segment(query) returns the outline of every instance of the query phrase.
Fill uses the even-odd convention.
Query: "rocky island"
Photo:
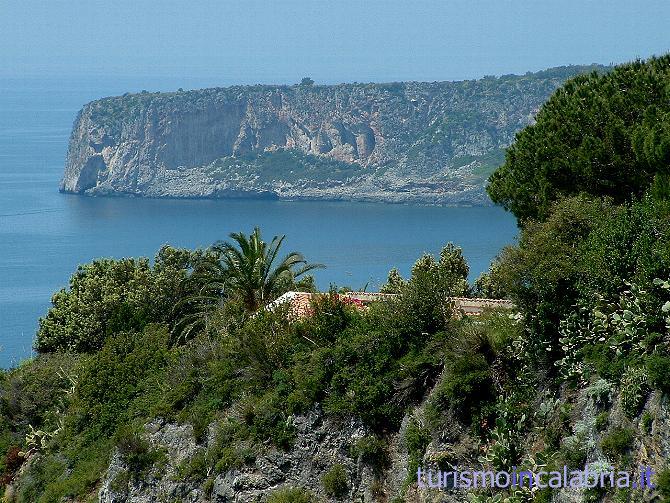
[[[76,118],[70,141],[61,191],[89,195],[104,195],[191,198],[263,197],[289,199],[316,199],[462,205],[489,204],[484,188],[487,177],[504,160],[504,151],[519,130],[532,122],[540,106],[567,79],[577,74],[604,69],[596,65],[560,67],[521,76],[511,75],[456,82],[317,85],[307,78],[297,85],[259,85],[161,93],[144,92],[97,100],[85,105]]]

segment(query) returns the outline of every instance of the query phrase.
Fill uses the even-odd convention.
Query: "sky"
[[[418,80],[422,81],[457,80],[538,70],[566,64],[617,63],[670,51],[670,2],[666,0],[353,0],[159,0],[0,0],[0,77],[85,76],[135,76],[201,78],[226,84],[293,83],[308,75],[318,83]]]

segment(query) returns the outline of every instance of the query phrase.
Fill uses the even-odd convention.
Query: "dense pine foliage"
[[[618,203],[630,200],[632,196],[639,196],[656,181],[659,190],[667,190],[670,165],[670,54],[662,57],[621,65],[606,73],[593,73],[572,78],[554,94],[538,113],[536,123],[519,132],[513,145],[507,150],[505,164],[490,177],[488,192],[493,201],[512,211],[521,221],[531,218],[546,219],[553,202],[561,197],[583,192],[596,196],[608,196]]]

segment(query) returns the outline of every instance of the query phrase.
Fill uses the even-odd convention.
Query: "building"
[[[487,308],[494,308],[513,309],[514,305],[511,300],[501,299],[488,299],[476,298],[452,297],[450,299],[454,304],[455,309],[459,311],[466,316],[479,316]]]
[[[289,313],[296,318],[304,318],[312,314],[312,301],[324,293],[315,293],[291,291],[284,294],[268,305],[266,309],[272,311],[278,306],[289,303]],[[464,316],[479,316],[486,308],[496,308],[511,309],[515,306],[510,300],[500,299],[490,299],[455,297],[451,297],[447,300],[453,302],[454,308]],[[355,307],[362,310],[366,309],[369,304],[376,301],[382,301],[395,298],[396,294],[390,294],[371,292],[348,292],[337,294],[345,303],[349,303]]]

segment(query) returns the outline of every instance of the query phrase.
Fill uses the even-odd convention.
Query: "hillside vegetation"
[[[670,188],[667,181],[670,170],[670,92],[668,86],[670,78],[670,55],[660,57],[619,66],[610,72],[585,74],[573,78],[554,94],[538,113],[535,124],[521,131],[507,152],[505,164],[491,177],[488,190],[493,201],[511,210],[519,219],[548,217],[552,202],[562,197],[580,193],[610,197],[618,204],[642,195],[653,183],[668,196]]]
[[[670,404],[670,208],[662,159],[667,159],[670,143],[651,141],[654,163],[596,170],[612,142],[609,126],[598,129],[580,114],[560,121],[550,115],[560,97],[578,95],[586,110],[616,109],[629,120],[625,129],[646,131],[648,119],[663,100],[622,102],[611,86],[622,74],[629,77],[631,96],[669,65],[667,57],[620,66],[608,77],[591,76],[570,80],[538,115],[538,124],[520,134],[490,187],[521,220],[519,245],[508,247],[474,285],[467,284],[468,267],[459,248],[448,243],[438,257],[420,256],[407,279],[393,269],[383,290],[398,295],[361,311],[331,290],[313,303],[311,316],[295,320],[286,308],[261,308],[287,290],[313,290],[309,274],[316,266],[297,253],[280,260],[281,237],[266,243],[257,230],[201,251],[161,249],[153,265],[144,260],[98,261],[80,268],[41,321],[36,344],[39,356],[2,375],[0,448],[6,453],[1,465],[8,502],[87,501],[260,501],[275,502],[357,501],[586,502],[670,501]],[[588,463],[596,472],[653,468],[655,489],[600,487],[588,489],[517,488],[504,491],[438,491],[417,485],[418,467],[505,469],[581,468]],[[585,185],[558,184],[564,161],[516,164],[537,154],[540,133],[551,143],[554,137],[586,138],[578,149]],[[457,316],[447,297],[472,295],[513,299],[516,310],[489,310],[477,319]],[[636,142],[617,142],[617,159],[636,160]],[[515,177],[531,181],[513,191]],[[547,189],[529,198],[534,183]]]

